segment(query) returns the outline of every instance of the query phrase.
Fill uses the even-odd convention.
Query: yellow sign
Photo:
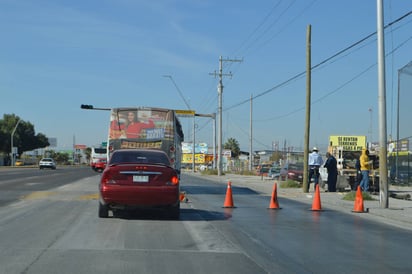
[[[344,152],[345,151],[360,151],[364,148],[366,147],[366,136],[330,136],[329,143],[330,146],[335,147],[343,147]]]
[[[145,148],[152,148],[161,149],[162,142],[161,141],[153,142],[138,142],[132,141],[122,140],[120,149],[126,149]]]
[[[175,110],[175,113],[178,115],[190,116],[194,116],[195,115],[195,111],[193,110]]]
[[[184,153],[183,155],[182,153],[182,163],[193,163],[193,154]],[[204,164],[205,162],[205,154],[195,154],[195,163],[198,164]]]

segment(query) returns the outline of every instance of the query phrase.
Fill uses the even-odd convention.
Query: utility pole
[[[384,33],[383,14],[383,0],[377,0],[377,26],[378,60],[378,92],[379,114],[379,176],[380,208],[388,208],[388,183],[387,160],[387,138],[386,115],[386,110],[385,67]]]
[[[304,151],[304,162],[303,185],[303,192],[307,193],[309,188],[308,175],[308,161],[310,128],[311,101],[311,25],[308,25],[307,30],[307,41],[306,56],[307,60],[306,65],[307,74],[306,81],[306,113],[305,130]]]
[[[252,150],[253,140],[252,120],[253,112],[253,96],[251,93],[250,102],[250,138],[249,143],[250,141],[249,148],[250,146],[249,155],[249,171],[252,171],[253,165],[253,148]]]
[[[18,152],[14,150],[14,135],[16,130],[18,126],[21,121],[21,119],[19,119],[14,128],[11,134],[11,166],[14,166],[15,164],[15,154]]]
[[[222,155],[222,105],[223,83],[223,76],[227,76],[231,77],[233,75],[230,73],[227,74],[223,73],[223,62],[241,62],[244,60],[234,59],[223,59],[221,55],[219,58],[219,72],[217,73],[215,72],[210,74],[219,77],[218,92],[218,118],[219,116],[218,123],[219,123],[218,128],[219,132],[218,137],[218,153],[217,157],[218,169],[218,176],[222,176],[222,163],[221,159]]]

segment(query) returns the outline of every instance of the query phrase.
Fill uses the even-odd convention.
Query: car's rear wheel
[[[109,209],[107,205],[104,205],[99,202],[99,218],[108,218],[109,216]]]

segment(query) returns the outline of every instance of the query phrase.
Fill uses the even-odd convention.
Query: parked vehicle
[[[280,177],[280,173],[281,169],[279,166],[275,166],[277,167],[273,167],[269,169],[267,177],[269,177],[271,179],[275,179]]]
[[[172,218],[178,219],[180,215],[179,182],[179,176],[177,170],[173,167],[169,157],[164,151],[156,149],[120,149],[113,152],[106,168],[102,174],[99,186],[100,194],[98,214],[100,218],[108,218],[110,209],[113,213],[117,210],[145,208],[161,208],[166,209]]]
[[[264,177],[268,176],[269,168],[270,170],[271,166],[267,164],[263,164],[265,165],[259,166],[258,167],[256,171],[258,176],[262,176]]]
[[[24,166],[24,164],[25,164],[23,160],[16,160],[15,165],[16,166]]]
[[[303,182],[303,174],[304,170],[303,163],[286,163],[282,168],[280,171],[280,176],[282,180],[291,179],[289,180],[294,180],[299,182]]]
[[[39,168],[41,169],[45,168],[56,169],[56,164],[54,160],[55,159],[49,158],[42,158],[39,163]]]

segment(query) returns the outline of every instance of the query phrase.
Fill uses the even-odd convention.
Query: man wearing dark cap
[[[323,163],[322,157],[321,156],[318,152],[317,146],[312,149],[312,153],[309,154],[309,181],[307,185],[307,192],[309,192],[309,187],[313,176],[314,180],[314,190],[316,190],[316,185],[318,184],[319,180],[320,173],[319,172],[319,168]]]

